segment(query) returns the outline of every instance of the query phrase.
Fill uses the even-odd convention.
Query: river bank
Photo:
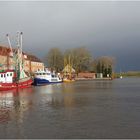
[[[119,78],[120,76],[125,77],[140,77],[140,71],[130,71],[126,72],[116,73],[114,74],[115,78]]]
[[[74,80],[79,81],[85,81],[92,80],[90,81],[94,80],[96,81],[97,80],[112,80],[112,78],[106,78],[108,77],[104,78],[77,78]]]

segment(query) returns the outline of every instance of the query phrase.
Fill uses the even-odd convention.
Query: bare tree
[[[91,59],[91,55],[89,51],[88,51],[86,47],[81,47],[77,48],[66,50],[65,54],[63,55],[67,58],[70,54],[72,62],[73,66],[73,67],[76,71],[77,74],[82,71],[88,71],[90,68]]]
[[[78,47],[80,48],[69,49],[65,50],[64,55],[61,50],[57,48],[51,48],[47,54],[47,60],[48,66],[57,71],[58,72],[62,71],[65,65],[70,64],[75,70],[77,74],[80,72],[89,71],[93,71],[97,73],[103,73],[104,78],[105,77],[109,74],[109,76],[111,76],[113,71],[115,62],[115,58],[108,56],[104,56],[94,59],[93,59],[92,55],[91,55],[89,50],[85,47]]]
[[[47,63],[49,67],[50,67],[54,70],[58,72],[60,72],[63,68],[63,55],[60,49],[58,48],[51,48],[48,52],[46,58]]]

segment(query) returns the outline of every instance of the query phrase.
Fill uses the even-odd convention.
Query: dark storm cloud
[[[36,54],[42,58],[47,52],[49,48],[54,47],[66,48],[75,47],[86,46],[92,53],[95,57],[104,55],[108,55],[116,57],[117,65],[117,69],[120,69],[120,67],[125,70],[140,70],[140,64],[137,63],[140,59],[139,53],[140,51],[140,2],[118,2],[114,1],[106,2],[45,2],[29,2],[25,1],[23,2],[0,2],[0,18],[1,16],[0,26],[1,30],[0,35],[0,44],[3,44],[7,42],[4,36],[6,33],[10,33],[13,40],[15,32],[19,30],[24,31],[24,50],[29,51]]]

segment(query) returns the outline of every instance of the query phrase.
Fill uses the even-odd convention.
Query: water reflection
[[[11,120],[11,119],[15,119],[16,120],[20,123],[24,122],[23,121],[24,112],[30,108],[30,107],[33,103],[31,99],[32,98],[28,98],[27,100],[27,96],[30,96],[28,95],[33,94],[32,88],[29,88],[25,90],[14,90],[10,91],[0,92],[0,123],[7,122]]]
[[[113,81],[111,80],[105,80],[101,81],[98,81],[94,82],[94,87],[96,88],[103,89],[107,89],[110,88],[108,89],[112,88]]]
[[[24,123],[25,118],[29,115],[31,109],[34,108],[39,110],[39,111],[43,110],[46,111],[50,109],[61,109],[63,108],[68,109],[73,108],[84,107],[95,100],[91,99],[92,95],[94,95],[98,92],[103,89],[107,89],[111,90],[112,86],[112,81],[98,81],[94,82],[94,81],[88,83],[88,85],[86,81],[85,82],[69,83],[64,83],[51,85],[35,87],[24,89],[12,91],[0,92],[0,123],[8,122],[13,120],[17,122],[18,123]],[[88,95],[91,93],[91,96]]]
[[[140,131],[140,124],[139,122],[140,114],[139,110],[140,106],[139,99],[140,101],[140,96],[139,92],[140,88],[140,79],[130,79],[128,80],[124,78],[122,81],[118,79],[113,81],[80,81],[73,83],[65,83],[52,85],[33,87],[26,89],[15,91],[0,92],[0,138],[33,138],[51,138],[91,138],[139,138],[140,136],[139,129]]]
[[[14,97],[15,92],[11,92],[10,91],[6,92],[0,92],[0,124],[2,122],[6,122],[10,120],[10,115],[12,108],[14,104],[14,100],[13,95]]]
[[[43,107],[46,105],[48,109],[49,107],[52,108],[57,108],[55,109],[62,108],[72,108],[80,106],[82,106],[86,105],[89,101],[88,97],[85,93],[85,96],[79,96],[78,92],[76,91],[80,88],[76,85],[76,87],[74,84],[70,83],[67,84],[65,83],[61,84],[50,85],[39,87],[39,93],[40,91],[39,95],[41,95],[37,98],[41,98],[41,103]]]

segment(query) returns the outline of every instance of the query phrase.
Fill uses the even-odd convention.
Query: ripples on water
[[[50,85],[34,87],[29,88],[16,91],[12,91],[0,92],[0,138],[140,138],[140,78],[125,78],[123,79],[118,79],[111,81],[78,81],[74,83],[66,83]]]

